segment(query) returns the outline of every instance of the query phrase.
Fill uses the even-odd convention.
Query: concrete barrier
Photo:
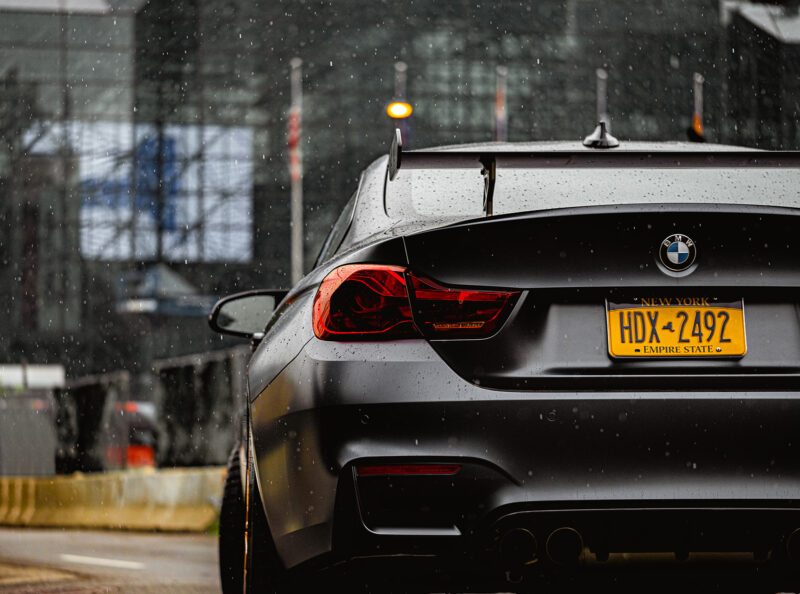
[[[41,527],[90,528],[171,531],[204,531],[217,520],[225,472],[223,467],[193,469],[143,470],[36,478],[20,477],[0,478],[0,525]]]

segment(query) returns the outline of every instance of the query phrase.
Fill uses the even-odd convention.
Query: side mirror
[[[252,339],[263,332],[266,325],[278,305],[289,292],[285,290],[254,290],[228,296],[218,301],[214,306],[209,317],[209,326],[216,332]]]

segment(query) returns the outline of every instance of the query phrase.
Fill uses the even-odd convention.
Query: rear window
[[[794,169],[612,169],[498,169],[494,197],[494,211],[495,215],[546,209],[601,205],[649,203],[684,203],[761,205],[800,208],[800,170]],[[386,182],[386,212],[392,217],[418,217],[479,216],[483,214],[483,177],[477,169],[450,169],[446,170],[401,170],[393,181]]]

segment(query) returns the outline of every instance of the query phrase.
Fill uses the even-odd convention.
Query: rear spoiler
[[[493,198],[497,167],[526,169],[563,168],[575,169],[586,168],[657,169],[688,168],[800,168],[800,151],[770,151],[754,150],[708,151],[601,151],[591,150],[561,151],[538,151],[518,152],[485,150],[481,151],[459,151],[417,150],[403,152],[400,130],[396,129],[391,145],[388,164],[389,179],[394,180],[400,169],[460,169],[479,168],[484,177],[484,209],[487,216],[492,216]]]

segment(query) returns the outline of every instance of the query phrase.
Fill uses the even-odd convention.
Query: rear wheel
[[[219,535],[219,559],[220,577],[223,594],[242,594],[244,579],[245,527],[245,505],[243,484],[240,461],[240,447],[236,445],[229,456],[220,512]]]

